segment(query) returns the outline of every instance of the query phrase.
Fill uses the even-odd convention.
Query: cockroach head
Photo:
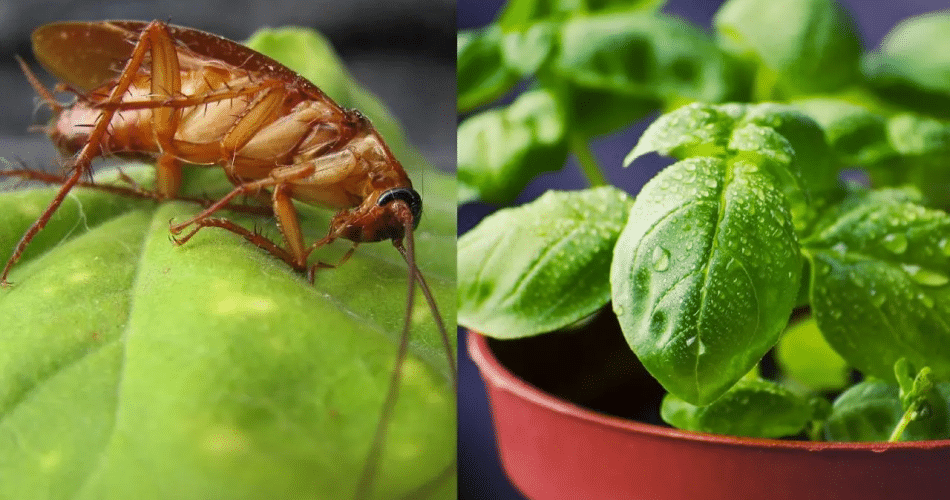
[[[417,227],[421,218],[422,210],[422,200],[419,194],[414,189],[405,187],[387,190],[377,199],[377,205],[381,207],[385,207],[398,200],[400,200],[406,204],[410,210],[412,216],[413,226],[413,230]]]
[[[362,206],[352,211],[339,213],[331,223],[331,233],[355,242],[374,242],[386,240],[397,240],[403,238],[407,230],[415,230],[421,218],[422,210],[422,201],[420,195],[410,187],[400,187],[384,191],[374,202],[370,199]]]

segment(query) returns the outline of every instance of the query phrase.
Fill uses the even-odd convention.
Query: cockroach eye
[[[422,208],[422,201],[420,196],[414,189],[408,188],[397,188],[386,191],[380,196],[377,203],[378,206],[384,206],[393,201],[398,200],[404,201],[409,207],[413,216],[414,228],[418,225],[421,218]]]

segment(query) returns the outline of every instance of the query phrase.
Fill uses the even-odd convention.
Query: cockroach
[[[455,364],[447,334],[434,298],[414,260],[413,234],[422,214],[422,201],[401,165],[367,117],[355,110],[341,108],[315,85],[273,59],[220,36],[156,21],[55,22],[36,29],[31,38],[38,61],[61,81],[56,90],[75,93],[75,102],[60,104],[23,61],[18,59],[27,79],[54,114],[45,131],[66,159],[69,172],[52,202],[18,242],[0,277],[0,285],[9,287],[8,274],[35,235],[45,226],[74,185],[91,185],[91,163],[97,157],[152,158],[156,160],[156,189],[148,195],[159,200],[178,198],[182,163],[222,167],[235,189],[188,220],[169,226],[175,242],[182,245],[204,227],[217,227],[236,233],[314,280],[316,269],[342,266],[360,243],[391,240],[408,265],[408,293],[406,315],[387,394],[356,496],[361,498],[369,494],[398,390],[402,365],[408,350],[409,318],[416,283],[420,285],[440,331],[456,389]],[[213,214],[240,196],[268,196],[285,245]],[[326,235],[307,247],[292,199],[337,210]],[[337,263],[306,263],[312,251],[342,237],[353,244]]]

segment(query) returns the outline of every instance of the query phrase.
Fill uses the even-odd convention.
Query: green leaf
[[[459,112],[466,112],[495,100],[510,90],[519,79],[517,72],[507,66],[504,60],[502,48],[503,35],[501,29],[496,24],[479,30],[460,31],[457,36],[457,104]]]
[[[926,426],[932,438],[943,438],[950,437],[950,410],[948,401],[938,389],[929,367],[924,367],[916,372],[909,361],[905,358],[900,358],[894,365],[895,376],[900,389],[899,394],[904,414],[890,435],[889,441],[899,441],[911,423],[920,422]]]
[[[552,64],[552,71],[566,86],[565,95],[571,106],[572,126],[590,136],[600,135],[629,124],[664,103],[673,106],[696,100],[715,102],[725,100],[734,94],[737,83],[731,65],[706,35],[690,24],[674,18],[655,14],[622,12],[574,18],[563,23],[559,35],[559,50]]]
[[[802,263],[786,203],[780,191],[754,165],[741,161],[732,162],[711,158],[691,158],[667,168],[647,184],[639,194],[615,250],[611,271],[612,303],[626,339],[646,368],[669,392],[692,404],[703,405],[717,399],[752,367],[774,345],[787,322],[798,291]]]
[[[463,121],[458,127],[458,181],[470,189],[477,190],[479,199],[489,203],[505,204],[513,200],[538,173],[562,169],[567,155],[566,125],[564,114],[556,98],[548,91],[541,89],[523,93],[516,101],[506,108],[482,112]]]
[[[823,337],[814,318],[810,317],[788,327],[776,347],[775,358],[784,375],[814,391],[824,391],[841,390],[849,385],[849,365],[827,342]]]
[[[916,366],[929,366],[938,378],[950,378],[950,352],[946,347],[950,342],[950,215],[942,211],[927,209],[914,202],[911,194],[897,190],[884,189],[875,191],[855,193],[817,224],[814,234],[801,244],[811,267],[811,303],[818,325],[828,342],[853,366],[865,373],[893,381],[892,367],[899,357],[905,357]]]
[[[943,160],[946,155],[950,155],[950,123],[912,113],[900,113],[890,118],[887,124],[887,136],[894,149],[903,155],[911,156],[940,155]]]
[[[866,166],[876,164],[893,157],[897,154],[888,139],[888,121],[881,115],[864,106],[833,98],[814,98],[795,101],[791,104],[800,109],[813,119],[822,127],[828,144],[837,157],[840,163],[850,166]]]
[[[522,337],[555,330],[585,318],[609,302],[608,274],[613,247],[627,217],[632,200],[620,190],[608,186],[573,192],[550,191],[531,203],[520,207],[497,211],[459,239],[458,247],[459,285],[459,323],[497,338]]]
[[[230,233],[208,228],[179,248],[169,241],[168,220],[181,220],[196,212],[195,205],[176,202],[156,205],[80,188],[73,191],[12,272],[13,288],[0,290],[0,317],[5,318],[0,340],[0,430],[0,496],[14,498],[287,498],[351,498],[377,422],[393,365],[405,301],[406,268],[394,249],[368,245],[341,268],[319,272],[313,287],[284,264]],[[413,343],[375,492],[381,498],[390,498],[444,476],[455,463],[454,396],[431,316],[424,304],[414,312]],[[0,194],[0,251],[7,252],[53,196],[52,188]],[[452,270],[420,256],[419,265],[435,290],[445,314],[451,314]],[[186,193],[221,192],[228,184],[219,171],[204,169],[186,179]],[[440,246],[424,253],[446,255],[454,247],[452,234],[431,233],[431,222],[424,219],[417,232],[418,247]],[[303,224],[309,241],[323,234],[329,215],[302,206]],[[127,167],[125,171],[141,180],[151,175],[153,167]],[[270,221],[229,215],[247,228]],[[332,262],[343,247],[319,255]]]
[[[742,379],[718,399],[706,406],[696,406],[682,400],[671,394],[666,394],[661,407],[661,417],[668,423],[680,429],[726,435],[771,438],[790,436],[800,433],[812,418],[813,410],[808,401],[800,397],[778,384],[764,379]]]
[[[837,195],[837,172],[829,160],[829,153],[821,128],[807,116],[789,106],[767,103],[755,105],[732,104],[714,105],[702,103],[693,103],[660,117],[646,130],[637,144],[625,159],[624,165],[629,165],[639,157],[652,152],[656,152],[680,159],[707,156],[742,159],[758,165],[774,179],[774,184],[781,188],[790,205],[796,229],[800,231],[807,226],[818,206]]]
[[[887,441],[905,413],[901,400],[899,385],[881,380],[876,379],[864,381],[849,388],[836,399],[832,407],[832,413],[826,422],[824,433],[826,439],[834,441]],[[950,438],[950,422],[947,418],[948,411],[947,402],[950,397],[950,383],[938,384],[937,393],[944,405],[942,409],[935,407],[933,417],[924,417],[910,422],[900,437],[901,441],[944,439]]]
[[[503,37],[502,44],[502,51],[505,64],[523,77],[528,77],[534,74],[549,58],[555,46],[556,23],[545,21],[540,21],[518,31],[506,32]]]
[[[880,53],[866,54],[863,64],[863,70],[872,87],[885,99],[917,111],[950,119],[950,38],[946,37],[950,29],[950,11],[940,11],[906,19],[896,26],[885,38]]]
[[[152,499],[351,498],[365,463],[387,391],[405,312],[407,268],[392,245],[363,245],[341,268],[319,271],[314,287],[282,262],[230,232],[206,228],[180,248],[169,241],[168,220],[183,220],[199,211],[195,205],[179,202],[156,204],[84,189],[74,189],[11,273],[12,288],[0,290],[0,478],[0,498],[133,498]],[[452,498],[455,461],[455,399],[441,340],[428,308],[419,296],[412,312],[412,341],[380,468],[373,484],[373,498],[400,497],[421,488],[420,498]],[[455,235],[455,180],[430,170],[412,178],[433,188],[426,196],[426,212],[415,235],[417,263],[433,289],[451,331],[454,326],[454,263]],[[255,35],[254,46],[278,57],[326,89],[349,89],[349,97],[335,94],[341,105],[367,106],[366,96],[348,79],[322,39],[308,30],[278,30]],[[53,188],[0,193],[0,250],[5,256],[53,197]],[[205,197],[225,194],[232,187],[219,168],[187,168],[183,195]],[[303,231],[308,242],[324,236],[332,213],[298,204]],[[225,217],[281,241],[272,220],[222,212]],[[126,166],[122,169],[145,187],[153,184],[154,166]],[[343,242],[316,250],[314,258],[335,263],[349,246]],[[382,132],[386,120],[368,111]],[[410,156],[405,162],[418,168],[425,166]],[[402,140],[397,129],[386,142]]]
[[[497,22],[505,31],[519,30],[538,21],[559,21],[569,18],[585,16],[596,12],[613,11],[653,11],[658,10],[665,4],[667,0],[512,0],[507,2],[504,9]]]
[[[720,46],[726,51],[740,58],[748,60],[757,68],[761,94],[757,100],[766,100],[816,92],[826,92],[842,88],[859,80],[859,60],[861,45],[853,20],[834,0],[776,0],[766,3],[756,0],[729,0],[721,6],[713,19]]]

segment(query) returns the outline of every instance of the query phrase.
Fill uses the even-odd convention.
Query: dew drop
[[[888,250],[896,254],[901,254],[907,249],[908,243],[906,236],[899,233],[892,233],[884,237],[883,242],[883,246]]]
[[[664,271],[668,269],[670,264],[670,253],[665,249],[661,247],[655,247],[653,251],[652,257],[653,261],[653,266],[655,270],[660,272]]]
[[[922,286],[937,287],[945,285],[950,281],[950,277],[941,273],[922,268],[920,266],[909,264],[903,264],[901,266],[914,282]]]
[[[941,252],[946,256],[950,257],[950,239],[944,237],[938,244]]]
[[[613,308],[615,313],[618,317],[622,316],[625,314],[625,310],[623,306],[624,305],[619,304],[616,302],[613,303]]]

